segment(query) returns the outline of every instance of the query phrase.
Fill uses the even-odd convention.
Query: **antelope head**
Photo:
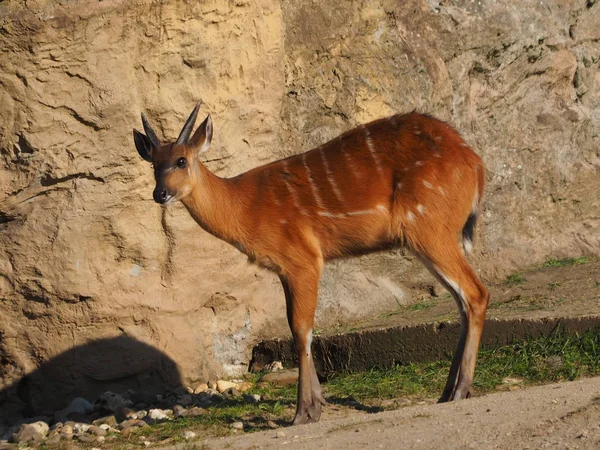
[[[199,158],[201,153],[207,150],[210,145],[212,134],[212,122],[209,115],[190,138],[197,116],[200,105],[199,101],[186,122],[175,143],[161,144],[143,112],[141,116],[145,135],[134,128],[133,133],[135,145],[138,152],[143,159],[153,164],[156,186],[153,192],[153,197],[156,202],[163,205],[167,205],[183,199],[193,191],[199,182],[201,175]]]

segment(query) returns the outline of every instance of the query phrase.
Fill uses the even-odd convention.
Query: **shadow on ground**
[[[24,419],[39,416],[52,417],[55,412],[65,407],[76,397],[82,397],[93,403],[101,394],[107,391],[122,393],[131,390],[149,395],[166,393],[183,387],[180,374],[175,362],[159,350],[133,338],[126,336],[120,336],[115,338],[101,339],[71,349],[42,364],[38,369],[27,375],[0,392],[0,431],[11,424]]]

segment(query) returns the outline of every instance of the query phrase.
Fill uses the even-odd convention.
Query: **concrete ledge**
[[[387,368],[403,364],[449,359],[455,350],[459,333],[459,324],[455,322],[442,322],[438,323],[365,330],[336,335],[315,337],[312,346],[315,363],[319,372],[325,374],[333,372],[352,371],[363,371],[373,368]],[[558,328],[572,334],[579,334],[592,329],[600,329],[600,316],[575,318],[555,318],[508,320],[487,320],[482,338],[482,348],[489,348],[519,339],[532,338],[548,335]],[[254,347],[250,368],[253,372],[262,370],[266,365],[274,361],[281,361],[286,368],[296,366],[297,362],[291,339],[277,339],[261,342]]]

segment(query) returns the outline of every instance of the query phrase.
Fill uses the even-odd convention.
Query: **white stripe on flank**
[[[307,174],[307,177],[314,197],[318,207],[321,209],[325,209],[322,199],[319,194],[317,187],[312,177],[312,174],[307,164],[306,159],[306,153],[302,153],[302,161]]]
[[[293,188],[288,181],[285,176],[282,176],[285,185],[292,198],[294,206],[296,207],[301,215],[307,216],[309,214],[301,207],[297,193]],[[283,161],[284,172],[288,172],[288,167],[287,160]]]
[[[346,218],[354,216],[358,216],[365,215],[381,213],[386,213],[388,212],[387,208],[383,205],[377,205],[377,207],[373,209],[361,210],[347,212],[341,213],[333,213],[326,211],[321,211],[317,212],[317,214],[324,217],[335,218]]]
[[[383,176],[383,171],[379,157],[377,154],[374,144],[371,137],[369,129],[363,125],[362,126],[363,131],[364,129],[367,146],[372,156],[375,163],[376,168],[379,174]]]
[[[432,184],[424,180],[423,181],[424,186],[430,189],[434,189],[433,188]]]
[[[416,161],[415,164],[415,166],[423,166],[423,161]]]
[[[417,211],[422,215],[424,215],[425,211],[425,207],[421,204],[418,204],[417,207]]]
[[[444,195],[446,195],[446,191],[440,186],[437,188],[440,193]]]
[[[339,147],[346,160],[348,167],[354,178],[358,179],[361,178],[360,172],[357,170],[352,161],[352,159],[351,155],[344,150],[344,142],[342,138],[340,136],[340,142]]]
[[[334,178],[327,161],[322,146],[319,150],[324,168],[327,175],[327,179],[330,184],[335,195],[338,201],[342,202],[342,198],[341,193]]]

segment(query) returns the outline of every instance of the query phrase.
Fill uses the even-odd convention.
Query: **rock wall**
[[[0,384],[6,402],[20,379],[50,360],[94,341],[127,338],[149,345],[177,364],[184,385],[219,375],[236,375],[246,370],[251,346],[259,339],[287,333],[281,287],[274,276],[247,264],[244,256],[202,231],[179,205],[165,210],[152,203],[152,170],[134,151],[130,129],[140,127],[139,112],[145,111],[161,138],[174,139],[196,99],[204,101],[202,111],[212,113],[216,133],[205,163],[220,176],[231,176],[265,162],[311,148],[362,122],[415,108],[453,123],[483,157],[488,167],[485,207],[473,261],[487,280],[548,257],[600,253],[600,5],[591,0],[519,1],[316,1],[241,0],[31,1],[7,0],[0,2]],[[401,250],[328,265],[321,285],[318,328],[369,317],[408,302],[432,280]],[[33,412],[55,397],[13,400],[16,410],[25,401]],[[126,374],[134,385],[146,366],[138,364]],[[122,369],[104,375],[105,380],[124,375]]]

